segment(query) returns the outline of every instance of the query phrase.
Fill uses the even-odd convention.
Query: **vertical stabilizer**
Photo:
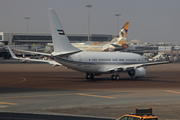
[[[123,27],[119,33],[119,37],[125,37],[126,39],[127,35],[127,34],[129,26],[129,22],[126,22]]]
[[[64,30],[56,13],[54,9],[50,8],[48,9],[50,24],[51,32],[52,36],[54,51],[53,53],[54,55],[64,53],[68,53],[73,52],[80,51],[79,49],[71,45],[70,41],[69,40],[65,34]]]
[[[123,27],[119,33],[119,37],[118,41],[121,45],[126,43],[126,39],[129,26],[129,22],[126,22]]]

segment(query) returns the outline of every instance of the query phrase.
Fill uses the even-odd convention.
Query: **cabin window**
[[[99,59],[99,61],[111,61],[111,59]]]
[[[97,59],[92,59],[92,61],[97,61]]]
[[[138,61],[135,59],[126,59],[126,61]]]
[[[119,59],[119,61],[124,61],[124,59]]]
[[[112,59],[113,61],[117,61],[117,59]]]

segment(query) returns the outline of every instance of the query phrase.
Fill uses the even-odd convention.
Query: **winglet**
[[[17,59],[16,55],[15,55],[9,46],[6,47],[8,48],[11,55],[14,59]]]

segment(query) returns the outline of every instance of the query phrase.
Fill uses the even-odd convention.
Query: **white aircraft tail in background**
[[[129,22],[126,22],[119,33],[119,36],[112,39],[110,42],[103,46],[103,50],[101,51],[117,51],[125,49],[129,47],[128,43],[127,45],[126,43],[127,35],[129,26]]]
[[[129,26],[129,22],[126,22],[125,24],[119,33],[119,42],[121,45],[126,43],[127,35]]]

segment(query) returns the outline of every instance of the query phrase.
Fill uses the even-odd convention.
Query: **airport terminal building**
[[[12,33],[0,32],[0,43],[4,45],[21,45],[25,44],[30,45],[43,45],[48,43],[52,43],[52,40],[51,33]],[[113,35],[101,34],[90,34],[90,41],[95,42],[100,42],[111,41],[114,36]],[[88,34],[67,34],[67,36],[72,43],[75,42],[87,42],[88,40]]]

